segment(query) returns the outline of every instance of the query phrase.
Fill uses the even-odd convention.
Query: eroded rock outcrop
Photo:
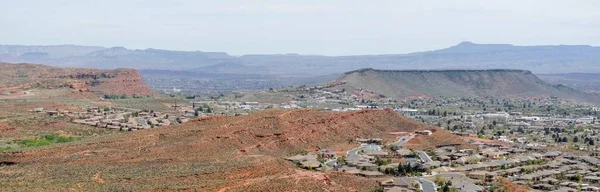
[[[121,94],[143,96],[156,94],[144,84],[140,75],[135,69],[119,69],[111,70],[89,69],[61,68],[35,64],[16,64],[0,63],[0,91],[20,91],[35,88],[55,89],[67,87],[79,92],[91,92],[102,95],[107,94],[112,94],[123,95]]]

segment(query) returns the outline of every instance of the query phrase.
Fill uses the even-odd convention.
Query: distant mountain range
[[[345,73],[339,80],[346,83],[335,88],[339,89],[343,88],[348,91],[361,90],[367,90],[387,97],[400,99],[405,98],[426,96],[435,97],[443,96],[450,97],[484,97],[507,98],[534,98],[555,96],[560,98],[593,103],[599,103],[600,99],[599,95],[585,92],[561,85],[552,85],[543,81],[529,71],[523,70],[498,69],[482,70],[385,70],[363,69]]]
[[[252,55],[234,56],[221,52],[179,51],[174,51],[154,49],[132,50],[121,47],[105,48],[106,47],[67,45],[42,46],[0,45],[0,61],[5,62],[18,63],[22,62],[46,64],[61,67],[99,68],[105,69],[122,68],[149,69],[161,69],[233,74],[244,73],[301,76],[313,76],[344,72],[364,68],[389,69],[453,69],[457,68],[472,69],[509,68],[529,70],[536,73],[600,72],[600,47],[581,45],[535,46],[516,46],[505,44],[477,44],[469,42],[464,42],[454,46],[439,50],[406,54],[342,56],[327,56],[288,54],[267,55]]]

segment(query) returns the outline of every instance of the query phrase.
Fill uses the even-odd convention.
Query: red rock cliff
[[[141,96],[153,95],[155,94],[148,86],[143,83],[141,76],[135,69],[120,69],[110,70],[88,69],[59,68],[42,65],[32,64],[16,64],[0,63],[0,82],[5,82],[0,85],[0,91],[13,91],[24,90],[32,88],[42,88],[51,89],[64,87],[68,87],[80,92],[92,91],[94,93],[102,95],[107,94],[115,94],[120,95],[125,94],[130,96],[135,94]]]
[[[148,86],[143,83],[141,76],[136,70],[132,69],[119,69],[114,73],[116,74],[114,78],[109,78],[105,80],[100,81],[99,85],[90,87],[92,91],[102,94],[115,94],[140,95],[151,95],[155,94]]]

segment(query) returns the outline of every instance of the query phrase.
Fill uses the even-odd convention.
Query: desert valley
[[[235,91],[216,94],[197,94],[182,92],[176,87],[171,90],[151,90],[135,69],[102,70],[77,68],[59,68],[36,64],[18,64],[2,63],[1,117],[2,139],[0,146],[3,190],[44,191],[48,190],[139,191],[169,190],[192,191],[406,191],[485,191],[578,190],[593,191],[600,190],[598,149],[597,95],[566,86],[547,83],[526,70],[386,70],[364,69],[348,72],[331,81],[313,85],[288,86],[257,91]]]
[[[159,191],[212,192],[600,192],[600,27],[600,1],[589,0],[419,1],[287,0],[231,0],[213,1],[103,0],[17,1],[1,0],[0,37],[0,191],[15,192]]]

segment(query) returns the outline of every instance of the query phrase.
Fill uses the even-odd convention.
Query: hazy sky
[[[222,51],[237,55],[252,53],[291,53],[337,55],[404,53],[444,48],[465,41],[480,43],[505,43],[521,45],[579,44],[600,45],[600,1],[596,0],[504,0],[490,1],[478,0],[452,1],[444,0],[434,1],[420,0],[362,1],[342,0],[338,1],[316,0],[281,1],[223,0],[206,1],[158,0],[74,0],[70,1],[62,0],[0,0],[0,44],[24,44],[29,45],[70,44],[111,46],[121,46],[138,49],[154,48],[178,50]]]

